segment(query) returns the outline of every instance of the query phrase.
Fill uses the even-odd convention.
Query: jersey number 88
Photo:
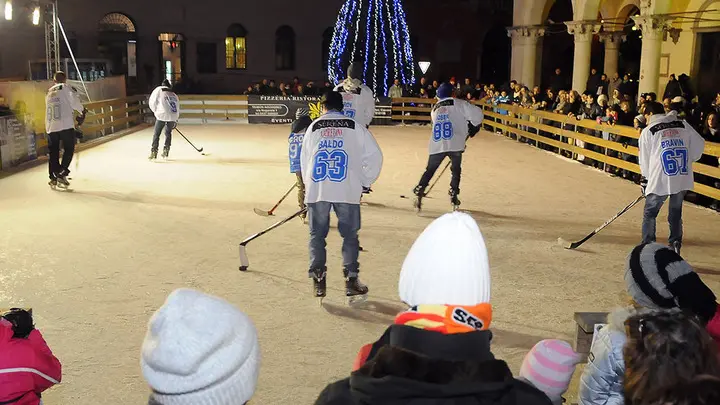
[[[434,125],[433,132],[433,141],[437,142],[442,139],[447,140],[451,139],[453,136],[453,127],[451,122],[439,122]]]

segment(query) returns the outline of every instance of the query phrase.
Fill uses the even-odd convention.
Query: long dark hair
[[[625,322],[628,339],[624,349],[625,372],[624,385],[625,405],[634,405],[677,404],[676,400],[690,392],[688,388],[698,376],[707,375],[716,377],[720,376],[717,346],[700,322],[694,315],[676,309],[633,316]]]

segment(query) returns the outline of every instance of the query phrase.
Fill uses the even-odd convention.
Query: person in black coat
[[[666,87],[664,92],[663,99],[668,99],[666,98],[672,99],[676,97],[682,96],[682,90],[679,82],[676,78],[675,74],[671,74],[670,79]]]
[[[328,385],[319,395],[315,405],[553,405],[548,397],[529,383],[514,378],[506,362],[495,358],[490,349],[492,312],[490,300],[490,267],[484,239],[474,219],[466,213],[454,212],[442,216],[431,223],[416,240],[403,263],[399,281],[399,296],[411,309],[400,313],[378,341],[362,348],[350,377]]]
[[[587,86],[586,91],[591,92],[597,95],[597,91],[601,84],[601,76],[595,68],[592,68],[589,77],[587,81]]]

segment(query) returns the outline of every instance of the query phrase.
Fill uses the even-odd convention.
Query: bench
[[[590,351],[596,324],[606,324],[608,313],[606,312],[576,312],[574,315],[574,319],[577,325],[575,340],[575,351],[583,356],[585,362]]]

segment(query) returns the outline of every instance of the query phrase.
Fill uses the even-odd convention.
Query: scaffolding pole
[[[51,0],[45,7],[45,17],[44,21],[45,29],[45,40],[46,56],[45,54],[46,63],[47,79],[51,80],[56,72],[60,70],[59,38],[57,0]]]

